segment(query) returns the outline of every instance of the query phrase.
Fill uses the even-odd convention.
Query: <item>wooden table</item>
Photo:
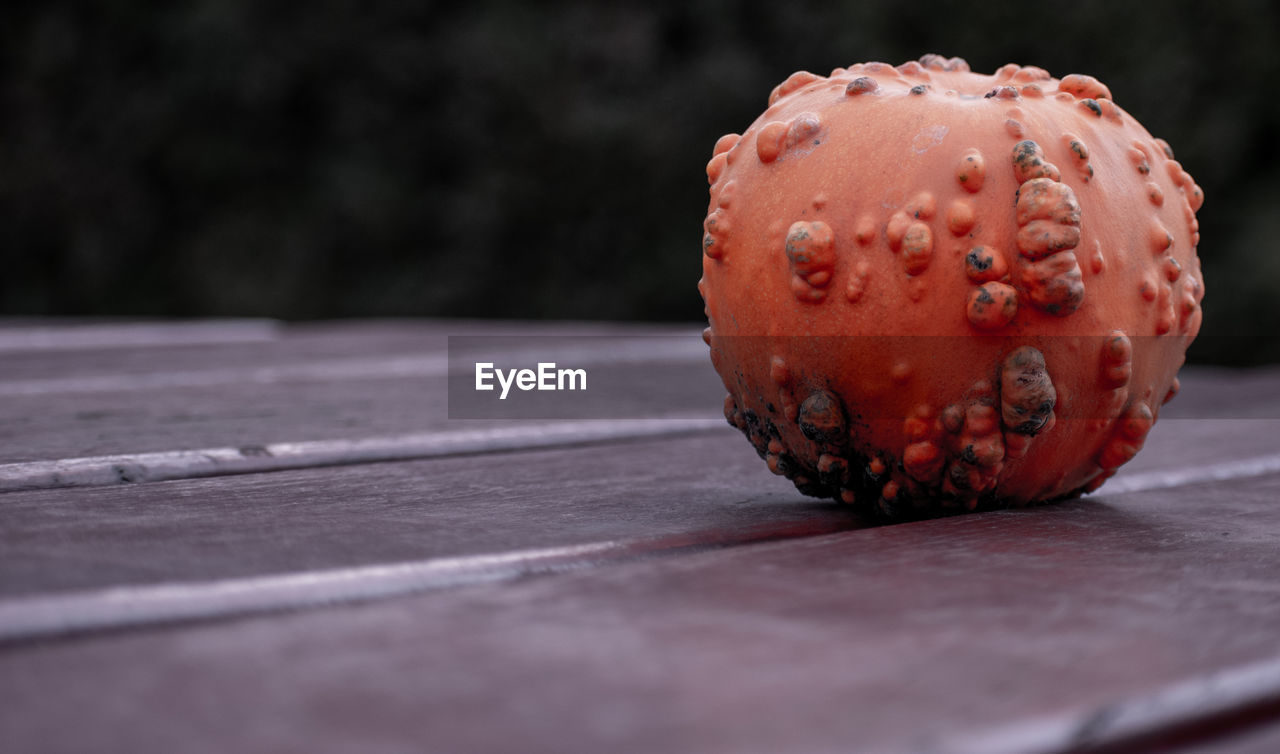
[[[693,328],[457,322],[338,323],[288,326],[249,320],[204,323],[0,322],[0,752],[651,752],[1278,752],[1280,740],[1280,370],[1185,369],[1182,394],[1168,406],[1141,455],[1097,494],[1066,504],[877,527],[833,503],[807,499],[772,474],[718,412],[722,391]],[[680,388],[661,405],[621,406],[608,418],[496,420],[448,418],[448,336],[653,333],[669,345],[631,354],[631,374]]]

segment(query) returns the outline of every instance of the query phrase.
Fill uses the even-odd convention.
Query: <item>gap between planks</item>
[[[1171,751],[1218,737],[1241,733],[1245,728],[1274,722],[1280,715],[1280,657],[1273,657],[1162,686],[1150,692],[1100,705],[1022,721],[951,739],[948,743],[929,750],[949,754],[1136,754],[1143,752]]]
[[[177,480],[330,466],[428,459],[455,455],[553,448],[600,442],[655,438],[728,428],[721,415],[682,415],[637,419],[587,420],[527,423],[506,426],[343,440],[291,442],[191,450],[100,456],[0,464],[0,493],[32,490]]]

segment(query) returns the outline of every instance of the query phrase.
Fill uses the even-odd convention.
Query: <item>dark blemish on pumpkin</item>
[[[1085,99],[1081,102],[1098,117],[1102,116],[1102,110],[1098,102],[1093,99]]]
[[[994,89],[984,95],[984,98],[994,98],[998,93],[999,89]]]
[[[1059,178],[1056,167],[1048,162],[1040,146],[1034,140],[1021,140],[1015,146],[1012,153],[1012,160],[1016,175],[1021,182],[1037,177],[1048,177],[1055,181]]]
[[[927,89],[926,85],[920,84],[912,87],[909,91],[913,95],[921,95],[925,93]]]
[[[952,433],[957,433],[962,427],[964,423],[964,410],[959,404],[950,404],[942,413],[941,419],[945,428]]]
[[[1019,142],[1015,145],[1013,157],[1016,162],[1021,165],[1025,165],[1037,159],[1037,152],[1039,148],[1036,142],[1031,140],[1024,140]]]
[[[984,287],[979,289],[977,296],[977,301],[982,304],[991,304],[994,300],[987,288]],[[987,266],[989,267],[989,262]]]
[[[878,84],[873,78],[863,76],[855,79],[846,86],[846,94],[852,96],[874,91],[878,88]]]
[[[1018,434],[1036,435],[1049,424],[1056,401],[1056,392],[1047,373],[1043,356],[1037,349],[1024,345],[1007,356],[1002,366],[1001,377],[1002,420],[1006,428]]]
[[[847,426],[842,403],[834,394],[821,389],[805,399],[799,409],[798,423],[805,437],[816,442],[834,444],[842,443],[847,437]]]

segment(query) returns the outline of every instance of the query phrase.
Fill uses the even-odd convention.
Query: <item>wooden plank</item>
[[[755,539],[802,524],[805,532],[837,530],[858,524],[836,505],[803,497],[786,481],[770,474],[744,440],[727,426],[710,434],[524,453],[295,471],[144,485],[11,493],[0,497],[5,524],[0,530],[0,594],[10,596],[131,584],[211,579],[558,547],[613,541],[688,536],[677,545]]]
[[[768,472],[742,437],[725,426],[706,435],[524,453],[495,457],[472,456],[361,467],[303,469],[247,476],[99,489],[37,491],[2,495],[6,525],[0,532],[0,593],[14,594],[166,579],[213,579],[252,574],[562,546],[694,532],[710,537],[719,529],[812,519],[826,525],[845,515],[827,502],[807,499]],[[1103,488],[1103,493],[1161,488],[1236,476],[1254,476],[1275,471],[1280,455],[1245,456],[1274,446],[1280,422],[1236,420],[1158,423],[1143,454]],[[279,543],[280,532],[288,532],[288,546]]]
[[[96,456],[265,446],[272,444],[374,438],[469,426],[450,421],[446,379],[445,337],[437,327],[383,328],[284,338],[279,346],[243,346],[210,359],[203,349],[169,349],[125,370],[91,372],[42,357],[42,366],[19,379],[0,380],[0,464]],[[582,344],[570,344],[583,364],[590,364],[594,388],[563,412],[563,418],[628,419],[673,412],[718,415],[723,390],[715,373],[706,365],[705,346],[696,335],[685,331],[663,337],[633,335],[638,329],[615,328],[614,338],[589,338]],[[608,332],[597,326],[526,327],[517,342],[544,332]],[[472,333],[499,332],[498,324],[455,329]]]
[[[947,521],[874,530],[914,532],[890,547],[868,531],[849,531],[833,543],[812,535],[858,526],[833,505],[806,500],[765,471],[743,440],[726,428],[705,436],[511,455],[257,474],[234,478],[6,495],[0,550],[0,624],[22,615],[46,638],[68,614],[86,619],[79,631],[436,590],[411,599],[187,630],[0,651],[0,694],[14,669],[49,704],[98,704],[83,738],[66,737],[71,724],[41,705],[0,714],[0,742],[45,740],[82,749],[95,731],[122,749],[159,748],[191,729],[211,729],[210,748],[323,750],[333,742],[415,749],[457,719],[444,744],[499,749],[515,735],[547,750],[652,748],[771,749],[866,748],[992,751],[1143,746],[1192,720],[1217,735],[1242,703],[1271,711],[1267,641],[1277,636],[1275,594],[1261,572],[1274,573],[1274,521],[1250,508],[1276,496],[1278,408],[1274,369],[1235,373],[1190,369],[1142,455],[1097,498],[1013,517],[965,517],[997,524],[951,531]],[[271,442],[369,439],[371,432],[458,428],[442,418],[442,329],[411,325],[293,332],[272,344],[44,349],[0,356],[1,432],[22,462],[96,452],[259,447]],[[183,683],[202,687],[212,678],[216,694],[246,696],[244,735],[219,731],[211,715],[170,697]],[[671,404],[689,411],[719,404],[720,388],[708,365],[690,359],[678,382],[696,387]],[[153,697],[166,715],[156,743],[127,738],[142,723],[130,706]],[[1230,520],[1226,553],[1184,510],[1215,507]],[[997,698],[987,718],[939,695],[974,695],[993,697],[1012,689],[1036,702],[1019,706]],[[349,647],[381,670],[357,674],[355,699],[327,661],[350,662]],[[257,711],[332,738],[317,741],[277,736]],[[816,655],[810,644],[861,641],[868,653]],[[812,539],[722,552],[730,561],[699,550],[800,536]],[[799,580],[818,573],[826,590],[801,585],[798,597],[786,593],[779,570]],[[120,702],[86,672],[129,678]],[[1223,695],[1219,680],[1262,677],[1244,696]],[[835,673],[864,660],[873,676],[851,686]],[[438,590],[553,571],[557,579]],[[253,672],[282,673],[283,680],[255,697]],[[925,710],[931,722],[910,738],[906,711]],[[766,723],[779,689],[788,690],[782,722]],[[405,667],[438,673],[425,687],[399,675]],[[508,688],[550,689],[546,700],[504,696]],[[835,616],[814,608],[871,593]],[[274,667],[276,650],[314,667]],[[373,710],[318,722],[337,707]],[[933,571],[899,553],[916,547]],[[297,644],[275,635],[292,627],[304,634]],[[1047,694],[1065,676],[1065,703]],[[666,704],[687,697],[698,716]],[[1012,576],[986,561],[1045,577]],[[607,627],[635,627],[599,637],[597,618]],[[414,719],[403,698],[431,713]],[[251,649],[249,659],[233,654],[238,639]],[[956,633],[978,633],[976,651]],[[634,655],[605,672],[617,652]],[[712,641],[747,636],[745,647]],[[65,695],[85,683],[94,696]],[[991,587],[975,593],[965,574]],[[1226,479],[1218,488],[1186,486]]]
[[[241,615],[372,600],[470,584],[508,580],[538,574],[593,567],[645,557],[667,556],[710,547],[738,546],[764,541],[813,536],[860,526],[858,519],[839,515],[808,515],[792,521],[773,521],[751,525],[720,526],[653,536],[650,532],[633,537],[569,545],[417,560],[182,582],[115,586],[104,589],[0,599],[0,642],[25,641],[191,621],[218,619]],[[1144,473],[1125,478],[1109,495],[1148,490],[1166,490],[1207,481],[1226,481],[1280,473],[1280,457],[1272,457],[1268,463],[1179,470],[1163,475]],[[1156,716],[1144,708],[1135,720],[1126,720],[1126,731],[1168,720],[1170,713],[1166,704]]]
[[[224,447],[248,447],[280,442],[332,440],[354,437],[406,434],[440,427],[447,419],[446,406],[440,396],[445,378],[439,376],[436,387],[423,378],[372,380],[358,384],[321,382],[229,385],[204,388],[170,388],[143,392],[38,396],[6,401],[11,411],[0,424],[0,463],[14,463],[91,456]]]
[[[1270,365],[1250,368],[1230,368],[1201,365],[1191,365],[1183,368],[1179,375],[1182,389],[1174,400],[1161,409],[1161,417],[1171,419],[1275,419],[1280,417],[1280,365]]]
[[[267,444],[179,451],[157,452],[0,464],[0,493],[41,489],[131,484],[344,465],[376,463],[471,454],[501,452],[676,435],[723,428],[721,417],[686,415],[652,416],[644,419],[537,422],[452,429],[435,432],[393,436]]]
[[[218,449],[261,448],[272,444],[366,439],[493,426],[492,420],[468,422],[450,420],[444,375],[428,376],[391,376],[336,380],[299,379],[260,383],[160,388],[147,391],[38,395],[0,401],[0,465],[83,457],[191,450],[217,455]],[[636,367],[630,364],[600,365],[591,374],[611,380],[611,391],[575,407],[579,417],[630,419],[662,413],[701,417],[717,416],[724,392],[715,373],[699,359]],[[1239,419],[1197,417],[1195,405],[1179,414],[1161,418],[1157,431],[1199,434],[1206,448],[1228,443],[1239,457],[1252,457],[1277,448],[1275,443],[1260,443]],[[1280,426],[1254,398],[1259,389],[1233,390],[1234,383],[1219,381],[1185,388],[1189,404],[1198,394],[1235,396],[1240,408],[1212,407],[1211,411],[1228,416],[1257,409],[1259,418],[1248,420]],[[1135,469],[1147,463],[1168,467],[1169,458],[1150,450],[1137,456]]]
[[[1236,667],[1217,669],[1131,697],[1111,701],[1091,710],[1074,709],[1034,718],[1025,719],[953,738],[948,744],[954,751],[975,754],[1055,754],[1062,751],[1104,753],[1199,749],[1208,742],[1264,733],[1270,723],[1280,722],[1280,654]]]
[[[523,751],[972,751],[974,743],[1007,741],[1027,721],[1042,737],[1003,750],[1061,752],[1123,744],[1129,733],[1105,736],[1115,711],[1138,710],[1198,688],[1206,705],[1227,699],[1215,690],[1253,688],[1237,701],[1264,703],[1280,686],[1280,596],[1277,587],[1280,475],[1212,485],[1098,498],[1026,511],[990,513],[649,560],[504,584],[480,585],[376,603],[167,631],[134,633],[33,646],[0,654],[7,741],[63,749],[238,751],[446,750],[502,751],[518,740]]]
[[[594,336],[686,336],[699,339],[700,328],[690,325],[566,322],[530,322],[447,320],[385,320],[282,324],[270,323],[244,334],[233,320],[231,332],[217,338],[217,326],[224,321],[158,326],[161,334],[153,335],[150,326],[114,326],[102,338],[76,337],[68,340],[63,348],[22,348],[23,339],[40,340],[44,331],[61,332],[58,328],[43,328],[38,321],[27,328],[0,327],[0,334],[7,333],[12,345],[0,361],[0,383],[169,372],[222,371],[238,368],[276,367],[357,359],[377,359],[445,353],[449,336],[515,336],[532,338],[567,335]],[[186,329],[208,327],[211,331],[203,337],[183,338]]]
[[[493,420],[468,422],[450,419],[444,374],[388,376],[329,381],[314,379],[201,387],[169,387],[123,393],[63,394],[25,397],[0,424],[0,463],[19,463],[54,459],[228,447],[259,447],[271,444],[364,438],[494,426]],[[676,361],[642,372],[625,365],[600,365],[591,369],[594,379],[609,379],[610,391],[588,395],[564,413],[566,418],[630,419],[672,414],[718,417],[724,393],[714,372],[699,362]],[[521,418],[507,424],[525,423]]]
[[[528,425],[530,420],[450,420],[443,377],[369,380],[360,382],[253,385],[211,389],[168,389],[126,400],[105,401],[99,396],[60,396],[38,401],[25,401],[21,414],[0,421],[0,465],[100,456],[247,448],[252,453],[272,444],[375,439],[406,435]],[[718,420],[724,392],[714,375],[694,364],[675,364],[663,371],[672,380],[659,388],[644,388],[645,375],[619,368],[616,386],[622,391],[629,383],[638,386],[630,402],[614,402],[598,411],[586,400],[567,418],[625,420],[661,417]]]
[[[0,593],[11,595],[155,581],[216,579],[316,568],[332,568],[691,534],[712,540],[756,537],[756,528],[811,522],[820,529],[846,519],[843,511],[827,502],[804,498],[785,481],[770,475],[743,438],[726,426],[701,435],[493,456],[480,455],[340,468],[313,468],[243,476],[90,489],[20,492],[1,495],[6,525],[0,532]],[[1156,424],[1143,454],[1103,488],[1103,495],[1270,473],[1280,467],[1275,438],[1280,437],[1280,422],[1264,420],[1185,420]],[[659,424],[654,431],[678,431]]]
[[[599,414],[604,418],[633,418],[657,411],[717,413],[723,393],[694,329],[686,326],[619,325],[574,323],[374,322],[280,327],[272,342],[171,346],[86,348],[9,353],[0,362],[0,464],[97,456],[262,447],[274,443],[320,442],[414,434],[448,427],[444,377],[448,335],[514,335],[535,342],[539,336],[564,335],[631,337],[644,333],[664,335],[680,359],[659,365],[657,354],[638,366],[605,352],[596,366],[621,380]],[[1241,417],[1280,418],[1280,395],[1274,389],[1276,370],[1228,371],[1187,369],[1182,396],[1164,411],[1167,418],[1227,419]],[[573,418],[594,417],[596,409],[588,403]]]
[[[170,322],[154,321],[130,322],[104,322],[100,321],[65,323],[48,320],[35,320],[25,323],[0,319],[0,353],[23,352],[71,351],[108,348],[144,348],[169,346],[216,345],[270,342],[278,336],[279,322],[261,319],[218,320]]]

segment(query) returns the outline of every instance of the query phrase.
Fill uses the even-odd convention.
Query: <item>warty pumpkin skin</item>
[[[725,418],[744,432],[773,471],[786,476],[808,495],[831,497],[892,515],[923,515],[1051,500],[1094,490],[1138,452],[1162,405],[1178,391],[1176,374],[1200,326],[1204,288],[1196,251],[1202,192],[1166,145],[1113,103],[1106,87],[1088,75],[1053,78],[1041,68],[1006,65],[991,75],[972,74],[964,60],[930,55],[897,67],[872,62],[834,70],[828,78],[800,71],[773,90],[767,110],[742,134],[721,137],[707,166],[711,201],[704,225],[702,293],[710,326],[703,334],[726,389]]]

